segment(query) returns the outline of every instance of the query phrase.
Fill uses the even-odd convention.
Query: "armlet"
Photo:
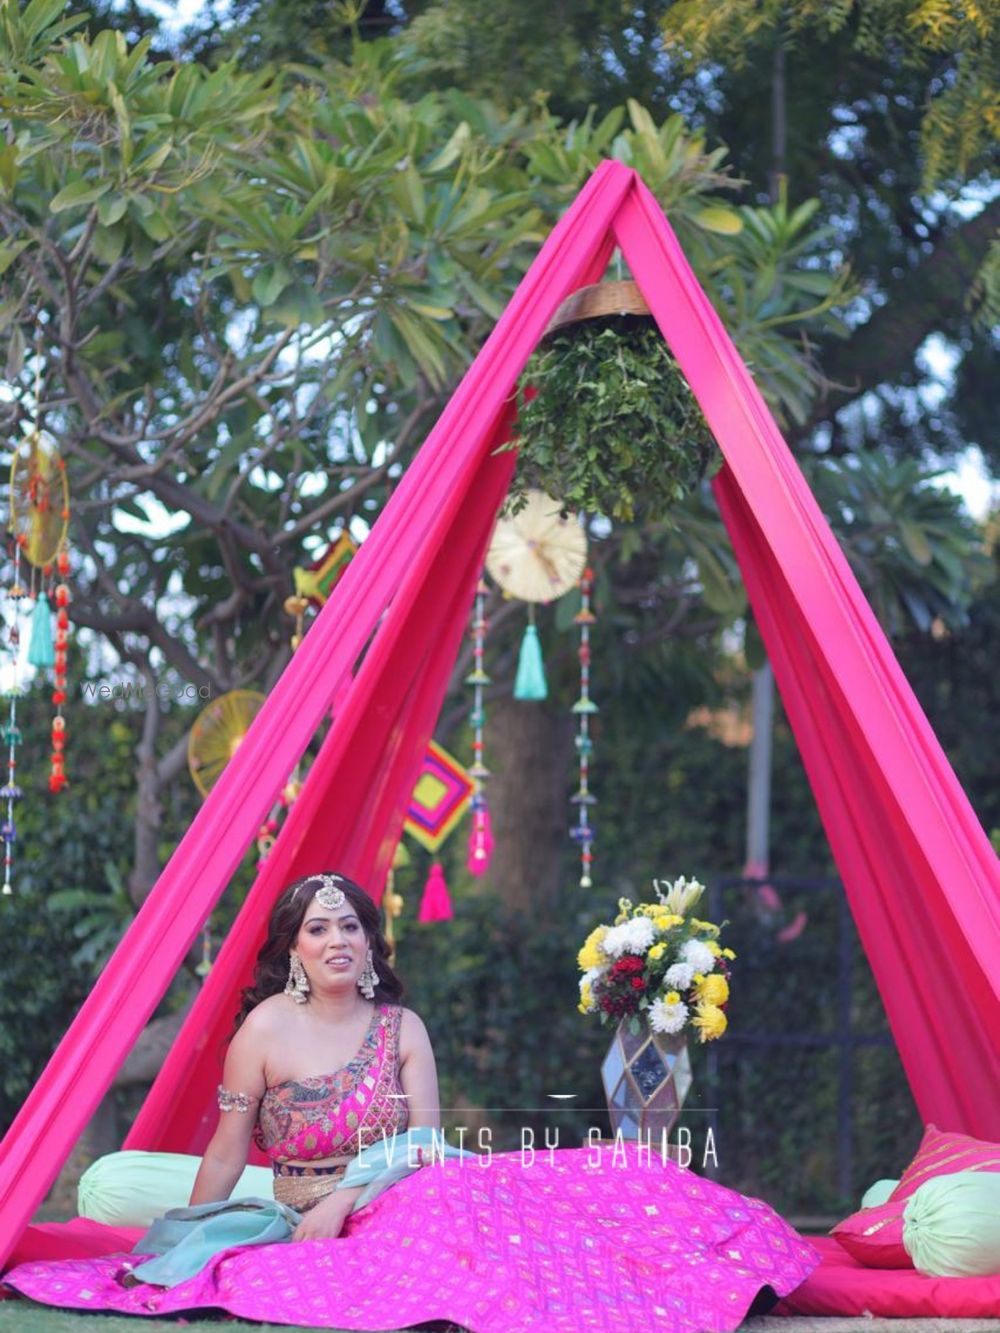
[[[237,1092],[231,1091],[219,1085],[217,1090],[218,1104],[221,1111],[225,1112],[234,1110],[243,1113],[249,1112],[259,1100],[244,1092]]]

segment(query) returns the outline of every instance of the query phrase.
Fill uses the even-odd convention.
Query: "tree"
[[[391,43],[356,43],[351,59],[285,84],[277,74],[151,60],[146,39],[131,51],[114,31],[58,41],[46,0],[34,0],[7,28],[2,98],[12,140],[0,153],[3,317],[10,332],[8,374],[16,389],[4,412],[10,425],[38,420],[59,437],[80,497],[73,537],[85,556],[73,610],[75,623],[101,634],[150,687],[163,669],[214,693],[274,677],[288,655],[279,615],[296,561],[333,526],[365,529],[552,218],[605,152],[637,164],[663,200],[739,338],[758,361],[777,408],[797,413],[816,377],[802,334],[809,322],[824,319],[843,291],[834,275],[811,274],[808,289],[761,287],[759,272],[787,249],[789,273],[807,266],[819,242],[800,225],[771,227],[768,246],[732,245],[729,234],[742,223],[767,230],[767,212],[746,209],[742,219],[712,197],[725,184],[720,157],[672,116],[660,127],[639,107],[565,127],[539,107],[504,116],[489,104],[445,91],[410,103],[395,91],[406,71]],[[151,704],[138,753],[139,811],[130,892],[139,903],[158,873],[157,829],[162,791],[184,766],[184,741],[160,750],[161,711]],[[174,539],[150,546],[150,525],[172,527]],[[780,303],[761,318],[764,298]],[[43,401],[32,398],[40,370]]]

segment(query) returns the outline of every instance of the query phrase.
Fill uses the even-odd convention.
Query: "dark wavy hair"
[[[253,1008],[270,996],[284,991],[289,971],[289,953],[295,943],[307,909],[320,885],[317,873],[290,883],[276,900],[269,919],[267,938],[256,959],[253,983],[242,991],[240,1009],[233,1024],[235,1034]],[[374,967],[378,978],[374,999],[376,1003],[398,1003],[403,995],[403,985],[389,963],[389,948],[381,929],[378,909],[370,896],[357,883],[337,873],[335,877],[347,901],[357,914],[372,951]],[[311,892],[306,888],[311,882],[315,886]]]

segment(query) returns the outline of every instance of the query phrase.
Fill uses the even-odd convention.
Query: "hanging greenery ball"
[[[529,364],[521,384],[518,423],[519,464],[511,494],[513,509],[528,489],[537,488],[562,498],[568,507],[628,521],[639,511],[644,519],[662,518],[698,484],[717,455],[716,445],[695,398],[658,329],[647,319],[619,316],[567,325],[550,335]]]

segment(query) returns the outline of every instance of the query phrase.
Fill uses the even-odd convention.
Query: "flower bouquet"
[[[730,964],[736,954],[720,945],[720,927],[691,914],[705,888],[699,882],[680,878],[668,886],[653,880],[658,902],[635,905],[622,898],[614,925],[599,925],[588,937],[577,958],[582,971],[579,1008],[583,1014],[597,1013],[603,1024],[618,1024],[615,1038],[601,1068],[615,1137],[639,1138],[657,1132],[665,1140],[680,1112],[692,1080],[685,1035],[688,1028],[696,1029],[702,1042],[720,1038],[727,1028]]]
[[[673,1035],[693,1027],[703,1042],[720,1038],[727,1029],[730,965],[736,954],[719,944],[720,927],[691,914],[705,890],[699,882],[681,877],[671,884],[653,880],[658,902],[634,905],[627,899],[621,899],[614,925],[599,925],[588,937],[577,958],[583,973],[580,983],[580,1013],[597,1013],[604,1025],[645,1015],[653,1032]]]

